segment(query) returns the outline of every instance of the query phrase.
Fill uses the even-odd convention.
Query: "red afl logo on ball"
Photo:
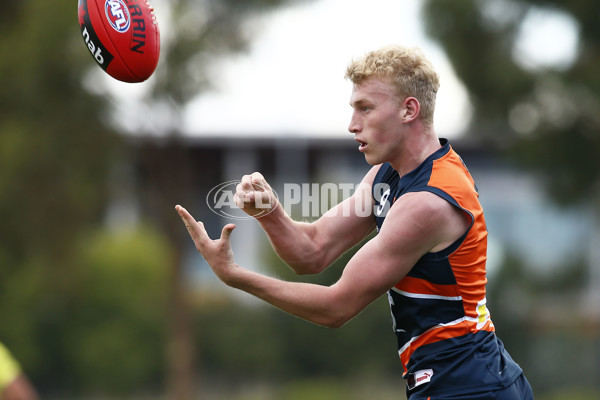
[[[124,33],[129,29],[130,25],[130,15],[128,9],[122,0],[106,0],[105,5],[105,12],[107,19],[111,25],[117,32]]]

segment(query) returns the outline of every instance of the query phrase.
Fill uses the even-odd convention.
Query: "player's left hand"
[[[179,205],[175,207],[195,244],[196,248],[202,255],[216,275],[225,283],[228,285],[235,270],[240,267],[235,264],[230,242],[230,238],[232,231],[237,227],[233,224],[228,224],[223,227],[220,239],[213,240],[209,237],[202,222],[196,221],[186,209]]]

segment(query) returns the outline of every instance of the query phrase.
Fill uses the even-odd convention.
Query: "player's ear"
[[[405,123],[410,123],[417,119],[420,112],[420,103],[416,98],[412,97],[407,97],[403,103],[403,107],[402,116]]]

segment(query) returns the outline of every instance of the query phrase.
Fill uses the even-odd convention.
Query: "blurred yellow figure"
[[[0,400],[33,400],[38,399],[37,393],[27,378],[23,373],[19,364],[4,345],[0,342]]]

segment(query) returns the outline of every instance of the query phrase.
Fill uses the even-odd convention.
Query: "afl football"
[[[160,53],[160,31],[153,9],[147,0],[79,0],[78,7],[78,14],[81,33],[85,44],[95,61],[104,71],[117,80],[131,83],[144,81],[152,75],[156,68]]]

